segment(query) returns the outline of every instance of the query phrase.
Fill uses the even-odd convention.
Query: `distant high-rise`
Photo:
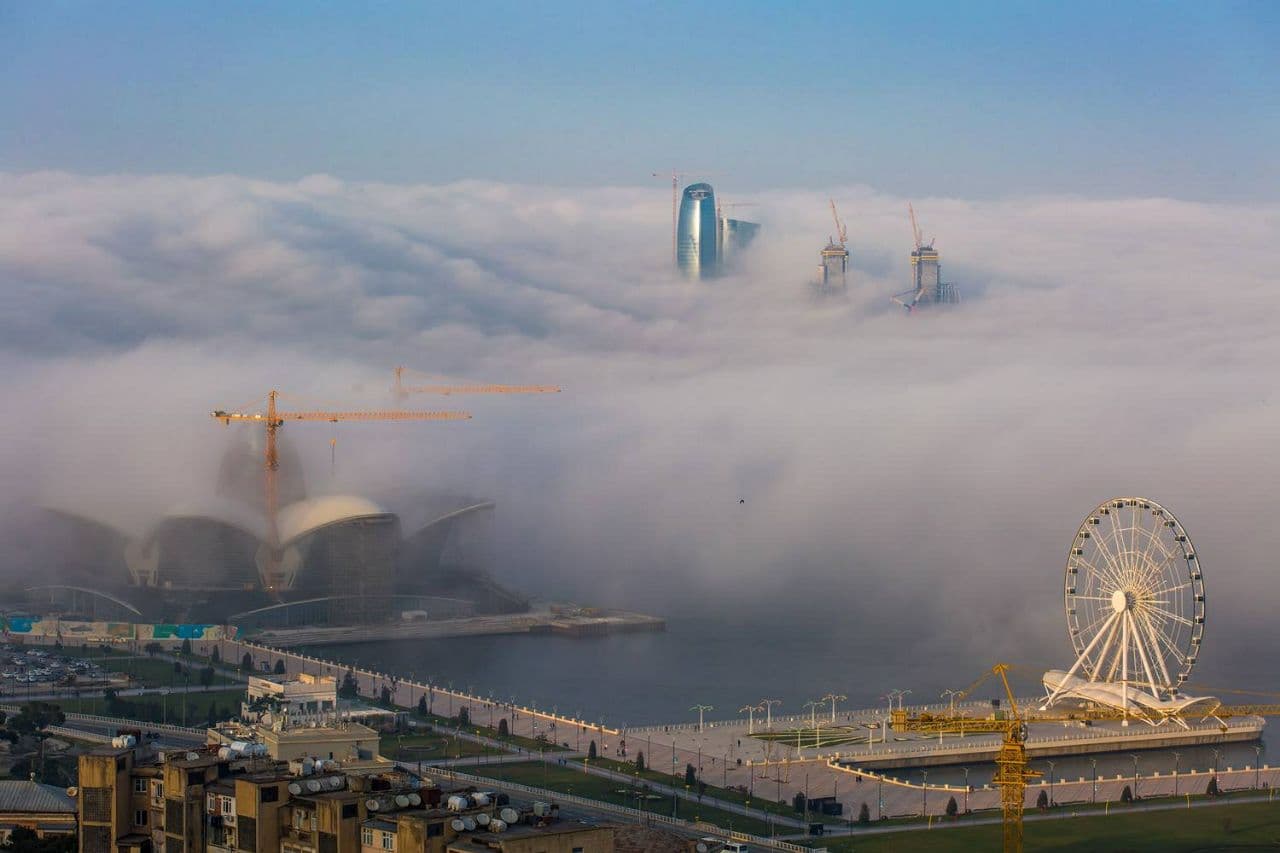
[[[754,239],[760,230],[760,225],[756,223],[722,217],[720,221],[719,238],[720,248],[718,262],[722,268],[726,268],[732,264],[736,255],[746,249]]]
[[[687,277],[695,280],[712,277],[719,271],[719,233],[713,187],[706,183],[694,183],[684,189],[680,206],[677,230],[677,264]]]
[[[909,204],[915,247],[910,256],[913,284],[913,289],[893,297],[894,301],[899,303],[909,310],[924,304],[954,304],[960,301],[955,285],[941,280],[939,255],[931,239],[927,244],[923,242],[921,231],[916,220],[913,208]]]
[[[819,295],[833,295],[845,293],[847,289],[847,281],[849,254],[848,248],[832,240],[821,252],[821,262],[818,272],[818,279],[816,283],[816,290]]]

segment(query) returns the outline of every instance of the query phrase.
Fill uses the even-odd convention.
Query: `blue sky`
[[[704,170],[740,190],[866,184],[892,193],[981,197],[1049,192],[1101,196],[1150,195],[1209,200],[1275,200],[1280,180],[1275,152],[1280,130],[1280,3],[911,3],[393,4],[39,3],[0,5],[0,171],[59,169],[90,173],[233,173],[285,180],[321,171],[352,180],[445,182],[465,178],[562,185],[646,184],[652,171],[678,166]]]

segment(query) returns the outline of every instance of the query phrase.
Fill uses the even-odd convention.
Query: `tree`
[[[509,727],[507,719],[504,717],[499,720],[498,729],[498,735],[501,737],[509,737]]]
[[[184,655],[192,655],[192,645],[189,638],[184,638],[181,645],[181,653]]]
[[[286,674],[287,669],[284,660],[281,658],[276,661],[274,668],[274,674]]]
[[[955,818],[958,813],[958,805],[953,795],[951,796],[948,801],[945,812],[948,817]]]
[[[344,676],[337,692],[339,697],[343,698],[352,699],[358,697],[359,693],[358,684],[352,670],[348,670]]]
[[[1126,785],[1123,790],[1120,799],[1122,803],[1131,803],[1133,800],[1133,794],[1130,786]]]
[[[222,658],[221,657],[220,648],[218,645],[214,645],[212,652],[210,657],[212,662],[216,664],[221,662]]]
[[[685,774],[685,786],[692,786],[696,784],[697,780],[697,771],[691,763],[686,765]]]
[[[464,706],[459,709],[457,716],[458,726],[466,726],[470,725],[470,712],[468,708]]]
[[[59,706],[44,702],[35,701],[27,703],[18,713],[8,721],[8,728],[20,735],[33,735],[51,725],[62,725],[66,718]]]
[[[635,761],[635,767],[638,772],[644,772],[646,768],[644,754],[642,751],[637,753]]]
[[[857,820],[859,824],[865,826],[870,824],[870,811],[867,803],[863,802],[860,807]]]
[[[427,716],[428,712],[428,707],[425,693],[424,695],[420,696],[417,706],[418,715]]]
[[[792,804],[795,812],[800,813],[805,813],[807,810],[807,799],[803,792],[798,792],[794,795]]]
[[[205,666],[200,670],[199,679],[201,685],[207,687],[212,685],[215,677],[215,669],[211,666]]]
[[[40,839],[35,831],[22,826],[16,826],[11,832],[7,842],[0,846],[0,850],[24,851],[22,853],[74,853],[78,848],[78,842],[75,834],[63,835],[51,835]]]
[[[386,705],[390,705],[392,701],[392,696],[390,688],[385,685],[381,687],[380,696],[382,704]]]
[[[1047,810],[1049,806],[1048,792],[1042,789],[1039,793],[1036,803],[1037,808],[1043,810]]]
[[[254,668],[253,658],[249,652],[245,652],[241,661],[241,670],[245,672],[252,672]]]
[[[1217,779],[1216,776],[1211,777],[1206,789],[1206,795],[1212,796],[1216,796],[1220,793]]]
[[[592,739],[589,743],[588,755],[588,759],[593,760],[597,758],[597,746],[595,741]]]

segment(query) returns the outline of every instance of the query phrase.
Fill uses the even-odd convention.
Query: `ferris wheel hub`
[[[1111,602],[1113,610],[1117,613],[1121,613],[1127,610],[1132,610],[1135,603],[1135,596],[1132,591],[1124,590],[1116,590],[1111,597]]]

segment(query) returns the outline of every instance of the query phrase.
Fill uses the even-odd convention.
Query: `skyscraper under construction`
[[[846,294],[848,278],[849,251],[846,246],[848,240],[846,227],[840,219],[833,198],[829,203],[836,229],[836,236],[829,238],[829,243],[821,250],[821,260],[816,280],[813,284],[814,295],[821,297]]]
[[[942,281],[939,254],[933,245],[932,239],[926,244],[923,240],[913,209],[909,204],[909,209],[915,245],[910,257],[913,285],[913,289],[894,296],[893,300],[910,311],[919,306],[929,304],[955,304],[959,302],[959,297],[954,284]]]
[[[697,183],[687,186],[683,191],[676,230],[677,266],[691,280],[709,279],[723,273],[733,261],[753,240],[760,228],[759,224],[720,216],[718,211],[712,186],[706,183]]]

